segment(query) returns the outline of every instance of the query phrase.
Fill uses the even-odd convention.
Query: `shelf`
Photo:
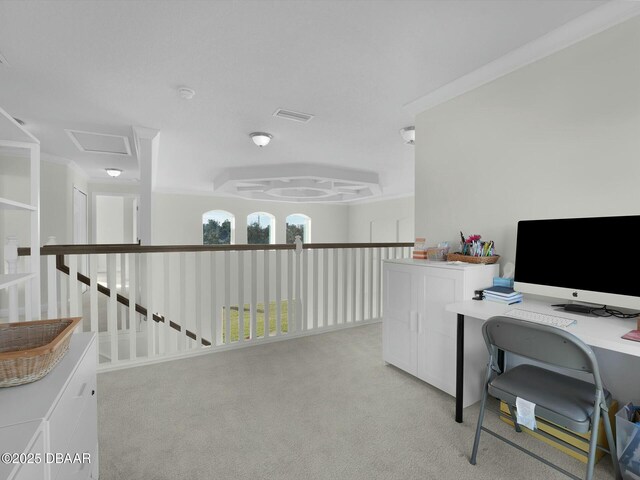
[[[15,210],[21,210],[34,211],[37,209],[30,205],[18,202],[0,197],[0,209]]]
[[[17,274],[0,274],[0,290],[20,283],[28,280],[36,276],[34,273],[21,273]]]

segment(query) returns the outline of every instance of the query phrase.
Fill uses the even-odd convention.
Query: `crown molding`
[[[608,2],[582,15],[554,30],[459,78],[403,106],[404,110],[411,114],[416,115],[528,65],[625,21],[640,14],[640,2],[619,0]]]

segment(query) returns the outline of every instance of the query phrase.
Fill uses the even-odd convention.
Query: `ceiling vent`
[[[106,134],[74,130],[65,130],[72,141],[81,152],[92,153],[131,156],[131,151],[129,138],[126,136]]]
[[[282,109],[277,109],[273,114],[273,116],[282,118],[302,123],[306,123],[310,121],[314,116],[309,114]]]

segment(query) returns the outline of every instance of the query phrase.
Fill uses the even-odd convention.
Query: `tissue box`
[[[504,287],[513,288],[514,282],[513,278],[494,277],[493,280],[493,286],[502,286]]]

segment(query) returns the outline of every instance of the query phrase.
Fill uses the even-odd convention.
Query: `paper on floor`
[[[521,425],[532,430],[536,430],[535,409],[535,403],[531,402],[516,396],[517,423]]]

